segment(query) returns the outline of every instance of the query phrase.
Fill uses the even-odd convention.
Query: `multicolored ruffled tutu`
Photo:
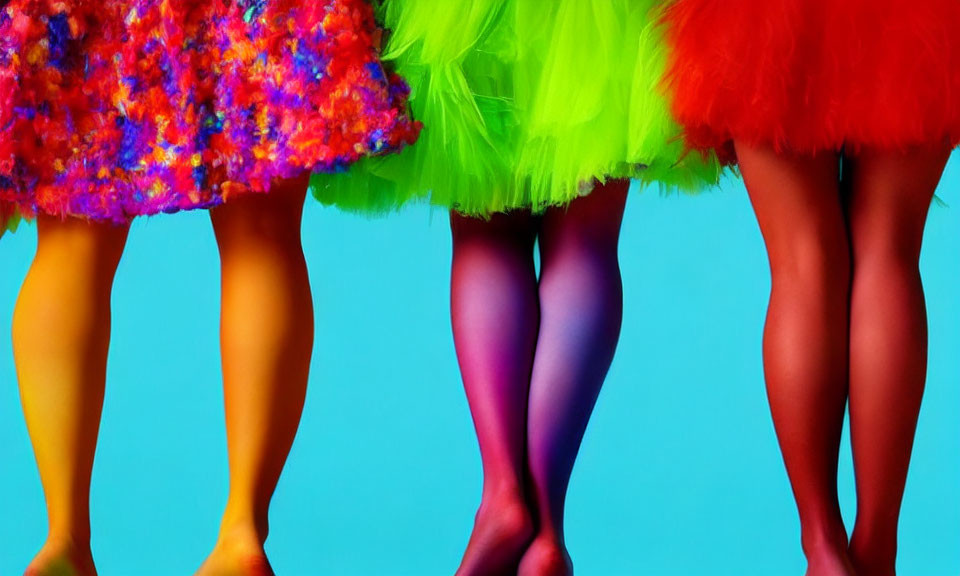
[[[671,49],[666,80],[673,97],[673,111],[685,127],[688,143],[699,150],[719,150],[728,162],[734,159],[731,139],[804,153],[863,146],[895,148],[941,141],[960,142],[960,3],[956,0],[733,0],[676,0],[665,13],[666,36]]]
[[[272,181],[311,172],[341,170],[361,157],[393,151],[415,140],[419,128],[406,115],[407,88],[397,77],[387,75],[380,65],[376,44],[379,35],[372,8],[362,0],[319,0],[313,3],[290,0],[73,0],[13,0],[0,8],[0,198],[17,203],[24,211],[124,222],[131,217],[217,205],[236,193],[267,191]]]
[[[384,23],[391,32],[383,55],[411,85],[411,108],[424,127],[419,143],[395,157],[365,159],[345,174],[315,176],[314,193],[323,202],[365,212],[385,212],[418,198],[471,215],[564,205],[589,190],[596,179],[635,178],[672,187],[692,188],[718,180],[718,165],[694,155],[687,156],[659,86],[666,57],[656,25],[658,0],[553,0],[545,3],[520,0],[385,0]]]

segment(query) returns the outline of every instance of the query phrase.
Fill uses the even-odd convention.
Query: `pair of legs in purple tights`
[[[471,538],[457,575],[462,576],[517,574],[524,576],[567,575],[573,570],[564,539],[564,505],[568,484],[580,444],[618,342],[622,317],[622,288],[618,257],[618,242],[629,182],[614,180],[562,209],[550,209],[538,217],[524,212],[497,215],[486,221],[452,215],[453,254],[451,311],[454,337],[462,375],[479,442],[484,475],[482,499]],[[535,245],[540,245],[540,273],[538,278],[534,258]]]

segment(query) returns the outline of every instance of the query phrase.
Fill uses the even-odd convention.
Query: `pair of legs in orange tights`
[[[240,197],[210,212],[221,258],[222,274],[221,343],[231,488],[216,547],[199,572],[206,576],[271,573],[263,550],[268,528],[268,506],[297,429],[305,395],[313,340],[312,298],[299,234],[307,181],[303,179],[276,184],[271,194]],[[28,574],[88,576],[95,573],[90,544],[89,491],[103,398],[110,333],[110,303],[113,280],[126,243],[129,228],[42,216],[38,220],[38,251],[18,298],[13,325],[14,350],[23,406],[40,473],[47,506],[49,529],[47,541],[28,569]]]
[[[457,576],[516,574],[523,576],[564,576],[573,570],[564,540],[564,504],[569,480],[588,421],[614,355],[622,320],[622,289],[618,258],[618,242],[629,182],[614,181],[561,209],[550,209],[540,217],[524,213],[501,214],[486,220],[452,216],[453,255],[451,313],[458,359],[479,442],[484,476],[482,498],[475,525]],[[541,258],[539,279],[536,272],[533,251],[538,240]]]
[[[783,456],[798,507],[809,575],[886,576],[895,574],[898,519],[926,375],[927,330],[925,304],[918,264],[928,209],[950,153],[947,143],[897,151],[859,150],[844,156],[842,173],[838,155],[803,156],[786,154],[737,142],[741,170],[768,250],[772,276],[772,290],[764,338],[764,363],[770,405]],[[857,517],[849,542],[838,505],[837,476],[839,445],[848,398],[857,496]]]

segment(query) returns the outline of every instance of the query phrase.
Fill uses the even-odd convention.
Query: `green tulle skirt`
[[[671,189],[693,190],[717,181],[721,169],[714,159],[686,154],[678,126],[672,121],[660,84],[666,56],[657,25],[657,0],[386,0],[380,11],[389,34],[383,56],[410,83],[412,113],[424,126],[419,142],[397,155],[364,159],[342,174],[314,176],[311,187],[319,201],[349,210],[373,213],[388,212],[410,201],[422,201],[479,217],[517,209],[539,210],[565,204],[590,191],[594,182],[629,177]]]

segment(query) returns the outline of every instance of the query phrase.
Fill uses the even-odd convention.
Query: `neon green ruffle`
[[[313,176],[312,189],[319,201],[359,212],[386,212],[412,201],[422,201],[478,216],[524,208],[536,211],[567,203],[588,191],[593,181],[614,178],[633,178],[670,189],[692,190],[718,181],[720,165],[697,155],[685,156],[677,125],[671,119],[659,84],[666,58],[656,23],[656,7],[662,3],[652,0],[558,0],[547,2],[524,0],[387,0],[381,10],[385,26],[392,31],[383,56],[410,83],[412,114],[425,125],[418,143],[397,155],[364,159],[342,174]]]

